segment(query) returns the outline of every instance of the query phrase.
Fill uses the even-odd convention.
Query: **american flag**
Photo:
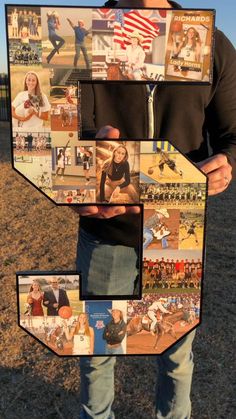
[[[92,19],[105,20],[114,20],[115,16],[115,14],[114,9],[106,8],[95,8],[97,9],[93,9]]]
[[[113,42],[120,44],[122,49],[126,49],[126,45],[127,46],[131,44],[130,36],[133,32],[137,32],[142,36],[141,44],[142,48],[146,51],[150,51],[153,39],[157,37],[159,34],[160,29],[156,23],[154,23],[149,19],[141,15],[137,10],[133,10],[126,12],[118,8],[115,13],[114,31],[114,35]]]

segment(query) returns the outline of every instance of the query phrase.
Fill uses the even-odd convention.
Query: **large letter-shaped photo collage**
[[[128,9],[8,5],[6,9],[9,71],[10,79],[12,141],[12,167],[56,205],[139,205],[141,209],[139,236],[139,289],[135,297],[131,295],[89,297],[83,293],[83,272],[28,272],[27,268],[17,274],[19,325],[58,355],[160,354],[199,324],[204,258],[204,243],[207,185],[206,175],[174,146],[174,138],[162,139],[127,138],[111,139],[86,137],[83,133],[81,106],[83,83],[144,83],[153,85],[160,83],[210,84],[212,80],[212,66],[215,12],[211,10],[169,9]],[[113,323],[120,323],[120,331],[114,332]],[[55,293],[60,300],[53,301]],[[36,293],[40,297],[35,301]]]

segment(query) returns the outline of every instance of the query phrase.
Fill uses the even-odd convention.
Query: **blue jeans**
[[[162,355],[157,357],[157,363],[159,367],[159,373],[158,382],[156,390],[156,419],[190,419],[191,411],[191,406],[190,395],[193,367],[192,342],[195,335],[195,331],[193,331]],[[112,408],[112,404],[114,399],[114,375],[115,357],[84,357],[80,359],[81,375],[81,397],[82,409],[80,419],[110,419],[115,418]]]
[[[81,273],[82,281],[82,289],[83,297],[91,295],[121,295],[132,295],[134,291],[134,283],[138,274],[138,257],[137,250],[134,248],[120,245],[112,245],[108,242],[96,238],[82,229],[79,230],[79,239],[77,253],[77,271]]]
[[[109,348],[106,344],[105,354],[108,355],[119,355],[117,354],[122,355],[124,353],[123,350],[122,346],[121,345],[115,348]]]
[[[74,66],[75,67],[77,67],[77,63],[79,59],[80,55],[80,54],[81,49],[84,57],[84,58],[87,70],[88,68],[89,70],[90,65],[88,56],[87,52],[87,48],[85,47],[84,42],[80,42],[82,43],[76,43],[75,46]]]
[[[157,362],[159,366],[159,379],[157,388],[156,405],[156,419],[190,419],[191,406],[190,395],[193,367],[192,342],[195,335],[195,331],[189,334],[162,355],[157,357]],[[112,409],[112,405],[114,398],[114,366],[116,361],[114,357],[104,356],[106,357],[84,357],[80,359],[81,377],[81,397],[82,411],[79,419],[112,419],[115,417]],[[93,266],[93,272],[88,274],[86,286],[92,294],[100,293],[100,286],[104,286],[102,281],[106,273],[112,284],[112,293],[117,294],[120,289],[120,285],[115,275],[114,282],[106,256],[108,251],[107,247],[109,245],[111,253],[116,252],[116,247],[124,247],[122,246],[113,246],[98,240],[94,240],[93,236],[80,229],[78,252],[77,268],[83,267],[88,269],[88,261],[92,262]],[[122,286],[122,291],[124,295],[130,293],[132,281],[123,281],[121,276]],[[119,255],[119,268],[124,269],[123,256],[127,262],[125,251]],[[99,252],[99,257],[93,260],[93,253]],[[136,262],[134,262],[133,270],[135,271]],[[97,260],[100,263],[96,266]],[[84,275],[81,280],[84,281]]]
[[[153,234],[151,230],[149,228],[145,227],[144,226],[143,235],[144,241],[143,245],[143,249],[145,250],[153,240]]]
[[[63,38],[56,34],[50,34],[49,37],[49,39],[53,46],[53,50],[51,51],[47,57],[47,61],[49,64],[51,60],[56,53],[59,53],[60,48],[64,45],[65,41]]]

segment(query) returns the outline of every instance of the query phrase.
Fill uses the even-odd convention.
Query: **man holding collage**
[[[153,138],[166,138],[171,140],[176,147],[198,165],[208,177],[208,195],[215,195],[224,191],[230,183],[236,162],[236,57],[234,48],[222,32],[216,30],[213,81],[212,85],[159,84],[153,89],[141,84],[114,84],[110,85],[97,83],[82,85],[82,110],[83,138],[96,129],[96,137],[109,139],[128,138],[144,139]],[[137,273],[136,264],[137,232],[140,225],[139,207],[111,206],[84,206],[77,209],[81,216],[79,237],[77,266],[82,275],[84,293],[89,295],[126,294],[132,293]],[[192,343],[196,332],[192,332],[158,358],[159,374],[156,398],[156,419],[190,419],[191,413],[190,395],[193,367]],[[114,419],[112,408],[114,396],[114,357],[81,358],[81,395],[82,409],[81,418]],[[105,7],[122,7],[181,8],[175,2],[164,0],[122,0],[106,2]],[[149,123],[152,119],[146,103],[151,96],[153,102],[154,124]],[[126,283],[121,279],[131,277],[130,284]],[[209,155],[209,145],[213,151]],[[130,254],[127,263],[127,250]]]

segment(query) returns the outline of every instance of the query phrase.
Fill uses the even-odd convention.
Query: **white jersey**
[[[57,163],[58,168],[60,168],[64,169],[65,167],[65,157],[63,153],[59,158],[58,156]]]
[[[181,49],[179,56],[180,57],[187,61],[196,61],[196,52],[192,46],[191,45],[187,45],[182,48]]]
[[[84,334],[86,333],[82,332],[79,331],[78,334],[75,334],[74,337],[73,351],[73,355],[86,355],[90,354],[90,336]]]

